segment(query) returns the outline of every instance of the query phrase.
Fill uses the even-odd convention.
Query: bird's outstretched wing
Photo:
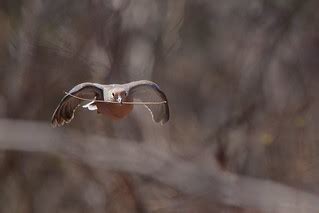
[[[98,100],[103,100],[103,86],[100,84],[86,82],[88,83],[82,83],[77,85],[68,92],[68,94],[63,97],[55,111],[53,113],[51,122],[54,127],[63,125],[64,123],[68,123],[73,119],[75,110],[79,105],[83,101],[79,99],[72,96],[75,96],[81,98],[94,100],[92,99],[96,98]]]
[[[149,102],[160,103],[162,104],[146,104],[144,105],[148,108],[152,115],[152,117],[155,122],[159,122],[162,124],[166,123],[169,119],[169,109],[167,100],[166,96],[163,91],[160,90],[159,86],[155,83],[151,81],[143,80],[139,81],[136,81],[125,84],[124,87],[127,87],[128,95],[130,98],[144,102]]]

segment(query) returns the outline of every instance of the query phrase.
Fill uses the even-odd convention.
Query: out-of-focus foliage
[[[97,134],[120,139],[128,139],[142,143],[159,144],[183,158],[196,160],[204,153],[216,159],[223,169],[240,174],[274,180],[298,188],[318,193],[319,171],[319,105],[318,101],[319,61],[319,2],[314,0],[135,0],[27,0],[0,0],[0,117],[49,122],[52,113],[63,93],[78,83],[88,81],[103,83],[120,83],[142,79],[148,79],[157,82],[167,95],[171,111],[171,119],[165,127],[153,124],[147,110],[141,107],[135,107],[134,113],[124,120],[114,122],[94,113],[80,109],[71,123],[63,128],[75,129],[88,134]],[[85,166],[42,154],[15,152],[2,152],[0,163],[0,212],[213,212],[245,212],[245,209],[231,209],[181,195],[176,191],[146,178],[106,171],[93,171]]]

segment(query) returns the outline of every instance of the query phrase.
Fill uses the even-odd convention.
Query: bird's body
[[[131,104],[127,104],[109,103],[104,103],[98,102],[94,104],[97,106],[97,112],[101,114],[105,115],[115,120],[124,118],[125,117],[133,110],[133,105]]]
[[[165,95],[154,82],[143,80],[141,81],[136,81],[125,84],[117,84],[105,85],[94,83],[84,83],[77,85],[68,92],[66,96],[64,96],[52,116],[52,122],[53,126],[59,126],[69,122],[73,119],[75,110],[83,100],[90,100],[90,102],[82,107],[92,110],[96,110],[97,112],[113,119],[121,119],[125,117],[133,110],[134,100],[139,100],[148,108],[152,115],[153,120],[156,122],[160,122],[163,124],[169,120],[169,110],[167,100]]]

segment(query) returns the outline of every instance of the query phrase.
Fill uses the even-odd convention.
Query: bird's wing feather
[[[128,95],[130,98],[144,102],[164,102],[166,103],[158,104],[146,104],[144,105],[148,108],[152,115],[153,120],[156,122],[161,122],[161,125],[162,124],[166,123],[169,119],[169,109],[167,100],[166,96],[163,91],[162,92],[158,85],[151,81],[143,80],[141,81],[135,81],[124,85],[122,86],[127,87]]]
[[[54,112],[52,116],[52,120],[51,121],[53,126],[60,126],[71,121],[73,119],[75,110],[79,105],[83,101],[79,99],[72,96],[75,96],[81,98],[94,100],[92,99],[96,98],[98,100],[103,100],[103,86],[99,84],[86,82],[88,83],[82,83],[77,85],[68,92],[68,94],[63,97],[58,106]]]

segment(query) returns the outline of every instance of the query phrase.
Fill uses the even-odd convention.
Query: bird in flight
[[[142,104],[147,107],[151,114],[154,122],[164,124],[169,120],[169,109],[166,96],[163,91],[161,91],[158,85],[151,81],[141,80],[123,84],[114,84],[106,85],[88,82],[79,84],[72,88],[62,99],[52,115],[52,120],[51,120],[53,127],[61,126],[65,123],[69,123],[73,119],[76,108],[80,106],[83,101],[91,101],[83,106],[89,110],[95,110],[99,113],[107,116],[113,119],[121,119],[127,116],[132,110],[134,105],[138,104]]]

